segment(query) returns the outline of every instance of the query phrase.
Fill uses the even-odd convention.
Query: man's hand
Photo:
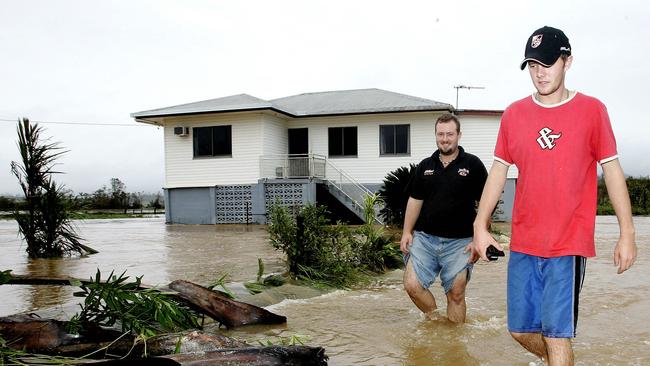
[[[467,263],[476,263],[480,257],[480,256],[476,251],[472,242],[470,242],[466,247],[464,251],[464,253],[471,252],[471,255]]]
[[[501,246],[492,236],[486,229],[475,229],[473,240],[471,244],[473,246],[473,250],[479,257],[485,261],[489,261],[486,255],[486,249],[491,245],[495,246],[498,250],[504,250]]]
[[[615,248],[614,255],[614,263],[618,268],[617,274],[620,274],[629,269],[634,263],[636,259],[637,253],[637,248],[635,242],[633,238],[625,238],[621,237],[618,242]]]
[[[408,254],[410,252],[409,251],[408,247],[412,244],[413,238],[412,233],[405,232],[402,235],[400,243],[400,249],[404,255]]]

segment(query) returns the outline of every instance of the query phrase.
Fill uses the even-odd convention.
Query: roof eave
[[[455,114],[461,115],[465,114],[466,115],[470,115],[491,116],[498,116],[502,115],[504,111],[502,110],[493,110],[473,109],[457,109]]]
[[[297,118],[302,118],[325,117],[340,116],[363,115],[386,114],[404,113],[423,112],[440,112],[442,111],[453,112],[453,108],[451,106],[447,107],[433,108],[411,109],[398,109],[376,110],[361,111],[339,112],[322,113],[300,114],[293,117]]]
[[[257,108],[245,108],[237,109],[219,110],[197,111],[184,112],[180,113],[156,114],[150,114],[132,113],[131,117],[136,119],[136,121],[146,118],[163,118],[176,117],[212,114],[219,114],[228,113],[243,112],[260,111],[267,110],[275,112],[291,117],[297,117],[287,112],[276,108],[270,107],[261,107]]]

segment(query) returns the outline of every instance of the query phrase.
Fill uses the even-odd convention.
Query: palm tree
[[[53,170],[56,159],[65,153],[57,143],[48,143],[41,140],[42,128],[36,124],[31,125],[27,118],[23,118],[18,124],[17,131],[21,162],[12,161],[11,166],[12,172],[17,178],[25,196],[26,206],[26,212],[15,210],[14,215],[19,227],[19,233],[27,243],[27,252],[31,258],[58,257],[70,253],[89,254],[96,253],[96,251],[80,243],[81,238],[77,235],[72,224],[63,186],[58,186],[52,179],[52,175],[59,172]]]
[[[380,214],[383,218],[385,223],[401,227],[403,224],[407,201],[409,196],[407,190],[407,186],[416,167],[414,164],[410,164],[409,167],[401,167],[389,173],[384,179],[383,184],[379,191],[379,195],[384,203],[384,207],[380,210]]]

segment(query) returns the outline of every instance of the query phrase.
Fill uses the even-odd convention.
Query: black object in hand
[[[500,250],[498,250],[495,246],[491,245],[486,249],[486,254],[487,258],[491,261],[495,261],[499,258],[497,257],[501,257],[505,256],[504,252]]]

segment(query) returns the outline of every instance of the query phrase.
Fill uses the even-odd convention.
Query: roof
[[[168,107],[132,113],[130,117],[137,118],[166,117],[193,114],[216,113],[269,109],[294,117],[302,117],[336,115],[423,111],[453,111],[453,107],[449,104],[412,96],[396,93],[380,89],[359,89],[353,90],[333,91],[301,94],[267,101],[246,94],[242,94]]]
[[[132,113],[131,117],[137,118],[142,117],[150,117],[171,116],[193,114],[234,111],[263,109],[272,108],[272,105],[267,101],[245,94],[236,95],[213,99],[190,103],[150,110]]]
[[[296,116],[314,116],[348,114],[357,114],[391,112],[453,110],[452,105],[422,98],[401,94],[380,89],[359,89],[357,90],[331,91],[327,92],[308,93],[270,100],[279,109],[287,111]]]

